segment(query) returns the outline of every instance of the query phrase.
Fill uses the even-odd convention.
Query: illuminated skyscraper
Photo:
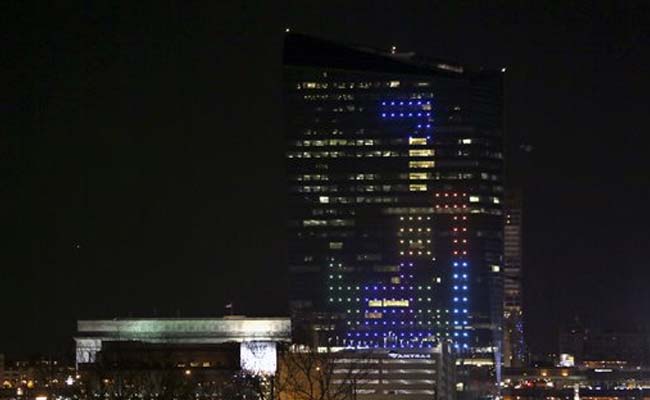
[[[513,366],[522,366],[526,358],[526,350],[524,338],[523,323],[522,290],[522,268],[523,254],[522,231],[522,199],[521,192],[513,191],[507,193],[505,200],[504,255],[504,269],[503,273],[504,285],[504,365],[508,367]]]
[[[349,46],[297,34],[287,34],[284,53],[288,149],[286,154],[289,183],[289,260],[292,315],[299,334],[314,333],[318,344],[357,347],[428,348],[441,339],[453,340],[455,348],[467,358],[491,359],[500,354],[502,307],[503,215],[502,72],[478,70],[443,61],[423,59],[411,54]]]

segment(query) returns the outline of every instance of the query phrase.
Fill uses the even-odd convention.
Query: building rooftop
[[[208,342],[214,343],[232,341],[236,342],[256,340],[289,341],[291,333],[291,323],[289,317],[261,318],[238,317],[210,318],[137,318],[102,320],[81,320],[77,322],[77,339],[88,338],[117,341],[122,340],[136,340],[152,342],[181,341],[190,341],[195,343]]]
[[[391,73],[413,75],[441,75],[458,77],[470,74],[499,73],[496,71],[478,70],[472,69],[454,62],[420,56],[412,52],[402,53],[397,52],[395,48],[387,51],[364,46],[345,44],[298,33],[287,33],[285,37],[284,58],[284,64],[291,66],[320,67],[347,70],[360,70],[368,72]]]

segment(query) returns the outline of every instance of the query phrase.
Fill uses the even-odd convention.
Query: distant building
[[[450,339],[458,355],[481,364],[499,365],[502,335],[503,203],[502,72],[479,69],[404,53],[343,44],[289,32],[285,37],[284,62],[287,112],[287,154],[289,189],[289,261],[291,308],[297,340],[322,346],[397,349],[427,349]]]
[[[503,272],[504,292],[504,302],[503,306],[504,316],[504,340],[503,353],[504,367],[519,367],[525,364],[527,351],[525,343],[523,321],[523,204],[521,191],[512,191],[507,193],[505,199],[504,254]]]
[[[607,331],[584,328],[579,323],[561,332],[559,336],[559,352],[573,356],[576,365],[614,365],[619,364],[631,366],[636,365],[650,365],[650,335],[646,332],[635,332]]]
[[[223,318],[185,319],[124,319],[79,321],[76,337],[76,360],[85,390],[99,397],[106,393],[114,393],[125,398],[141,397],[147,395],[162,398],[257,398],[261,390],[272,390],[261,386],[259,376],[269,376],[277,373],[277,344],[290,342],[291,329],[290,318],[262,318],[227,317]]]
[[[279,363],[278,382],[277,386],[282,388],[278,393],[278,398],[286,399],[313,398],[372,400],[405,399],[414,400],[455,399],[455,365],[450,343],[445,343],[429,349],[382,349],[322,348],[316,350],[299,346],[292,346],[290,350],[283,353]],[[311,396],[303,396],[309,392]]]
[[[65,396],[69,396],[75,391],[76,373],[74,366],[63,361],[44,357],[33,357],[25,359],[4,359],[0,354],[0,399],[10,398],[14,399],[18,394],[27,400],[47,391]]]
[[[409,349],[345,350],[334,354],[338,365],[344,366],[351,363],[366,363],[367,369],[359,373],[360,377],[354,386],[354,398],[360,400],[382,400],[392,398],[400,398],[412,400],[450,400],[455,398],[456,387],[455,376],[455,365],[451,347],[449,343],[439,345],[426,351]],[[345,377],[345,372],[333,375],[335,382]],[[347,371],[344,367],[341,371]]]
[[[571,400],[581,398],[594,400],[629,399],[646,399],[650,397],[650,369],[645,367],[628,367],[619,365],[611,367],[585,367],[565,368],[559,367],[537,368],[505,368],[502,392],[503,398],[508,400],[561,399]]]
[[[96,353],[101,351],[103,343],[116,342],[136,342],[156,344],[212,345],[216,344],[254,342],[290,342],[291,325],[289,318],[262,318],[226,317],[224,318],[167,319],[124,319],[102,320],[80,320],[77,324],[77,333],[75,338],[77,363],[94,363]]]
[[[104,353],[106,357],[118,357],[122,360],[130,360],[143,359],[145,353],[151,358],[167,357],[169,362],[182,368],[199,367],[208,367],[230,363],[231,350],[236,349],[234,354],[248,356],[252,355],[250,349],[254,347],[260,350],[254,354],[275,357],[276,342],[290,342],[291,326],[289,318],[261,318],[227,317],[225,318],[193,319],[135,319],[89,320],[79,321],[76,337],[76,361],[78,365],[96,363],[98,354]],[[270,362],[276,365],[274,360],[257,360],[258,363]],[[250,362],[255,363],[255,360],[245,359],[243,363]]]

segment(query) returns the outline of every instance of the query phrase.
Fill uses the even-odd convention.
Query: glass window
[[[412,145],[426,145],[427,143],[427,139],[425,138],[416,138],[410,137],[409,140],[409,144]]]
[[[414,168],[412,169],[421,168],[432,168],[436,165],[434,161],[409,161],[409,168]]]
[[[414,157],[422,157],[433,156],[435,152],[431,149],[412,149],[410,150],[409,151],[409,156]]]
[[[409,191],[426,191],[427,189],[427,185],[425,184],[412,184],[410,185],[409,186]]]

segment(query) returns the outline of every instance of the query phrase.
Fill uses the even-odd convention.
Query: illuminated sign
[[[376,299],[368,301],[368,306],[371,307],[409,307],[409,300],[403,299],[385,299],[381,300]]]
[[[392,352],[390,352],[389,354],[388,352],[388,357],[394,359],[429,359],[431,358],[431,354],[420,354],[416,353],[404,354]]]

